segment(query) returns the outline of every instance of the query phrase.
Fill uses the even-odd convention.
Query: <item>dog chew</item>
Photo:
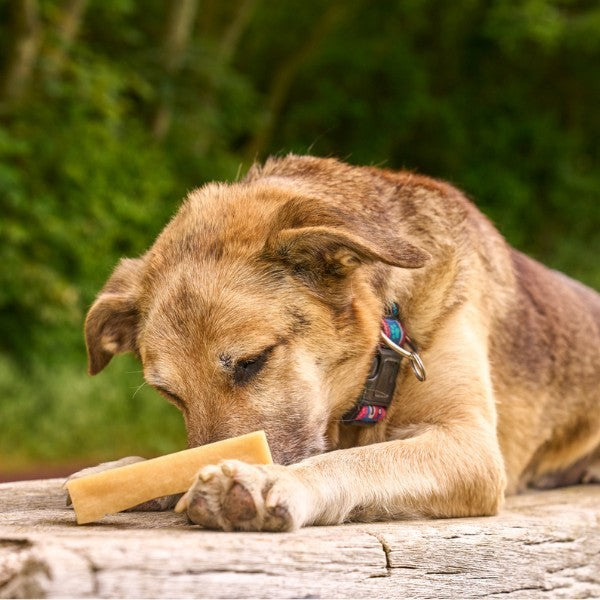
[[[225,459],[236,459],[253,464],[272,464],[270,451],[264,431],[258,431],[252,433],[163,456],[71,480],[65,484],[71,498],[78,524],[84,524],[99,520],[106,515],[122,511],[152,499],[187,491],[199,469],[210,464],[215,464]]]

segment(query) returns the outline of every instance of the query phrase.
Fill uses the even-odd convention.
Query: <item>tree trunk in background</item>
[[[172,115],[172,95],[170,91],[171,81],[175,74],[181,70],[187,47],[190,39],[198,5],[198,0],[172,0],[169,5],[170,9],[163,44],[163,67],[166,75],[163,80],[163,84],[158,105],[154,116],[152,128],[155,139],[162,140],[167,134],[170,127]]]
[[[210,84],[204,95],[202,109],[209,112],[218,112],[218,97],[221,85],[220,76],[221,72],[229,66],[232,62],[244,33],[248,27],[258,4],[258,0],[239,0],[235,9],[230,11],[235,15],[220,32],[216,25],[218,18],[214,0],[206,0],[199,25],[199,34],[215,41],[219,40],[215,55],[215,68],[209,75]],[[207,155],[211,148],[218,134],[213,130],[207,129],[201,139],[196,142],[196,151],[202,155]]]
[[[79,32],[85,10],[89,0],[67,0],[64,5],[56,24],[56,28],[57,42],[48,53],[48,64],[47,75],[49,79],[59,76],[62,70],[70,48],[77,36]]]
[[[260,160],[271,140],[274,128],[287,99],[296,75],[302,66],[311,55],[315,53],[329,32],[342,15],[343,4],[330,4],[328,8],[322,15],[320,19],[314,26],[311,33],[306,39],[304,43],[281,64],[273,76],[265,104],[265,115],[262,125],[250,141],[246,149],[245,154],[250,161]]]
[[[242,0],[236,12],[236,16],[231,22],[229,26],[225,31],[218,49],[218,59],[224,64],[229,63],[234,55],[241,37],[249,23],[253,14],[257,4],[257,0]]]
[[[40,32],[39,8],[37,0],[18,0],[13,4],[14,16],[13,21],[14,39],[12,48],[3,75],[0,90],[0,102],[14,102],[21,98],[26,90],[36,63],[39,48]]]

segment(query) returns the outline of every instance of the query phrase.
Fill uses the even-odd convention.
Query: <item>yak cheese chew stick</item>
[[[105,515],[115,513],[135,506],[143,502],[160,497],[185,492],[190,487],[198,470],[204,466],[218,463],[225,459],[236,459],[253,464],[272,464],[271,455],[264,431],[258,431],[252,433],[206,445],[71,480],[66,485],[75,511],[78,525],[100,520]]]

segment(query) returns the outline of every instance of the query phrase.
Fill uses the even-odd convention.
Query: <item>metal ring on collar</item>
[[[419,381],[425,381],[427,375],[424,364],[418,353],[411,344],[412,352],[398,345],[393,341],[382,331],[380,331],[381,338],[387,346],[410,361],[411,367],[415,375]]]

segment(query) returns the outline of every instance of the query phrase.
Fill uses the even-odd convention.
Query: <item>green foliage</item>
[[[413,169],[452,181],[466,191],[516,247],[600,289],[600,111],[600,77],[600,7],[589,0],[527,0],[523,2],[471,0],[443,3],[420,0],[374,3],[363,0],[264,2],[203,0],[195,16],[190,14],[178,46],[168,42],[178,2],[89,1],[70,40],[65,37],[65,20],[77,2],[38,0],[38,54],[25,85],[3,84],[0,102],[0,461],[63,460],[79,454],[108,458],[125,453],[163,452],[184,444],[178,415],[145,388],[131,398],[133,362],[120,357],[100,379],[87,379],[81,329],[85,311],[120,256],[137,256],[149,245],[187,191],[211,179],[235,179],[257,157],[290,151],[339,156],[354,163]],[[0,45],[5,83],[17,56],[13,51],[23,33],[12,23],[22,2],[0,0]]]
[[[21,142],[11,143],[10,133],[3,132],[0,142],[10,152],[2,152],[4,168],[0,173],[0,185],[3,190],[2,238],[6,241],[0,248],[0,259],[4,267],[0,274],[0,327],[4,333],[0,345],[26,358],[33,344],[53,344],[52,339],[39,339],[41,330],[80,322],[83,311],[120,255],[140,253],[175,205],[166,199],[166,192],[173,190],[173,178],[156,148],[144,146],[136,126],[108,128],[104,123],[68,114],[62,116],[60,128],[53,130],[52,124],[57,115],[38,106],[36,113],[14,127],[11,133]],[[103,256],[107,264],[98,262]],[[135,143],[135,152],[128,146]]]
[[[39,361],[25,375],[0,356],[0,394],[4,400],[0,410],[2,421],[0,441],[1,468],[15,470],[40,461],[61,464],[114,460],[118,457],[140,454],[149,457],[175,451],[185,447],[185,433],[179,412],[143,383],[140,368],[131,357],[124,357],[107,368],[105,379],[86,377],[84,359],[82,355],[79,360],[60,365]]]
[[[321,51],[299,73],[271,147],[348,157],[351,162],[404,167],[450,180],[463,189],[490,215],[510,242],[543,261],[600,288],[599,254],[600,250],[600,150],[593,132],[600,132],[600,113],[593,108],[600,100],[600,80],[593,75],[600,52],[600,9],[594,4],[534,0],[518,4],[500,1],[486,3],[473,0],[453,3],[416,2],[375,4],[355,3]]]

